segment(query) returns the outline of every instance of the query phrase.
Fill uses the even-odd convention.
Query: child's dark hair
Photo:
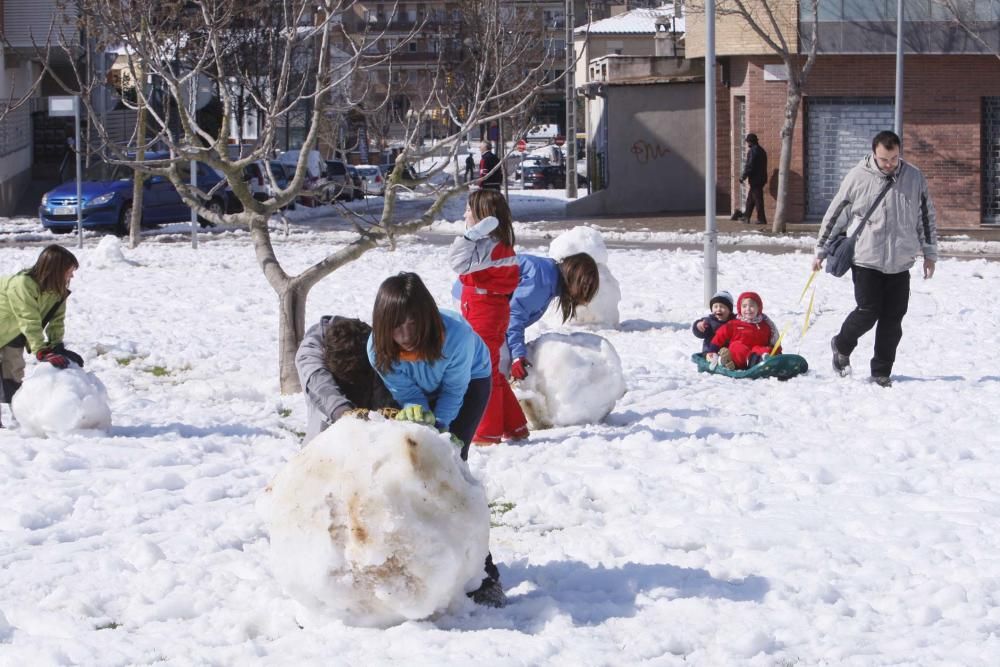
[[[335,318],[324,330],[324,363],[328,370],[337,378],[354,384],[360,384],[369,380],[373,372],[367,356],[367,341],[372,330],[370,326],[361,320],[348,318]]]
[[[589,254],[579,253],[565,257],[559,262],[559,266],[562,282],[559,294],[559,306],[564,322],[574,316],[577,306],[588,304],[593,298],[599,287],[599,274],[596,262]]]
[[[515,238],[512,221],[512,215],[507,201],[500,192],[488,189],[481,189],[471,193],[468,200],[469,207],[477,220],[481,220],[489,216],[495,216],[499,222],[499,226],[489,235],[494,239],[511,247],[515,245]]]
[[[379,288],[373,309],[373,337],[376,367],[381,373],[388,373],[400,357],[401,349],[392,337],[394,329],[411,319],[416,323],[417,332],[414,353],[424,361],[435,361],[441,358],[444,339],[444,325],[437,304],[418,275],[411,272],[402,272],[383,281]]]
[[[64,298],[69,294],[67,275],[68,271],[79,267],[78,261],[72,252],[59,245],[51,244],[44,248],[33,266],[26,271],[27,275],[31,277],[38,285],[41,292],[55,292]]]

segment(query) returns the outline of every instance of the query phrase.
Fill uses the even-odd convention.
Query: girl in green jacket
[[[23,354],[26,349],[34,354],[38,360],[47,362],[59,368],[66,368],[71,361],[83,366],[83,359],[76,353],[66,349],[62,343],[65,323],[66,300],[70,293],[69,284],[79,264],[74,255],[62,246],[53,244],[44,248],[33,266],[12,276],[0,277],[0,371],[2,377],[3,401],[8,402],[23,380],[25,365]]]

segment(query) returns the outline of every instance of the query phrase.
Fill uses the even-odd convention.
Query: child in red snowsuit
[[[503,438],[522,439],[528,436],[526,419],[514,394],[500,369],[500,349],[504,344],[510,317],[510,297],[518,286],[519,270],[514,250],[514,235],[509,205],[498,191],[484,189],[471,193],[465,213],[466,232],[453,242],[449,253],[452,267],[458,273],[461,286],[461,313],[489,348],[492,367],[492,389],[488,405],[473,439],[473,444],[482,445],[498,444]]]
[[[770,355],[778,337],[777,329],[769,318],[763,314],[762,300],[759,295],[753,292],[745,292],[739,295],[736,306],[737,317],[720,326],[713,337],[705,358],[711,362],[716,360],[729,370],[746,369],[764,360]],[[775,349],[775,354],[780,354],[781,348]]]

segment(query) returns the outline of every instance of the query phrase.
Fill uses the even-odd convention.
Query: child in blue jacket
[[[452,434],[464,443],[460,456],[467,460],[468,448],[488,401],[491,387],[491,363],[487,347],[466,321],[456,313],[439,310],[433,298],[417,274],[404,272],[386,279],[379,288],[373,310],[373,330],[368,340],[367,350],[369,360],[404,413],[413,415],[416,421],[424,421]]]
[[[518,286],[511,299],[510,323],[507,330],[506,340],[511,360],[511,376],[519,380],[527,377],[529,364],[526,357],[525,329],[539,320],[553,300],[558,298],[563,323],[575,314],[576,307],[590,303],[599,288],[599,275],[597,265],[593,258],[585,253],[578,253],[567,257],[558,262],[553,259],[523,254],[517,255],[520,273]]]
[[[734,313],[732,295],[727,291],[721,290],[716,292],[710,300],[710,313],[704,317],[697,320],[692,324],[692,332],[694,336],[703,340],[702,353],[712,352],[711,345],[712,339],[718,329],[732,318]]]

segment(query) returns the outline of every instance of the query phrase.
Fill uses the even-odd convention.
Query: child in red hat
[[[736,307],[737,317],[719,327],[712,339],[706,359],[714,365],[720,363],[729,370],[746,369],[757,364],[769,357],[778,337],[778,332],[772,321],[763,312],[762,300],[756,292],[743,292],[737,300]],[[780,354],[781,348],[775,349],[775,354]]]

